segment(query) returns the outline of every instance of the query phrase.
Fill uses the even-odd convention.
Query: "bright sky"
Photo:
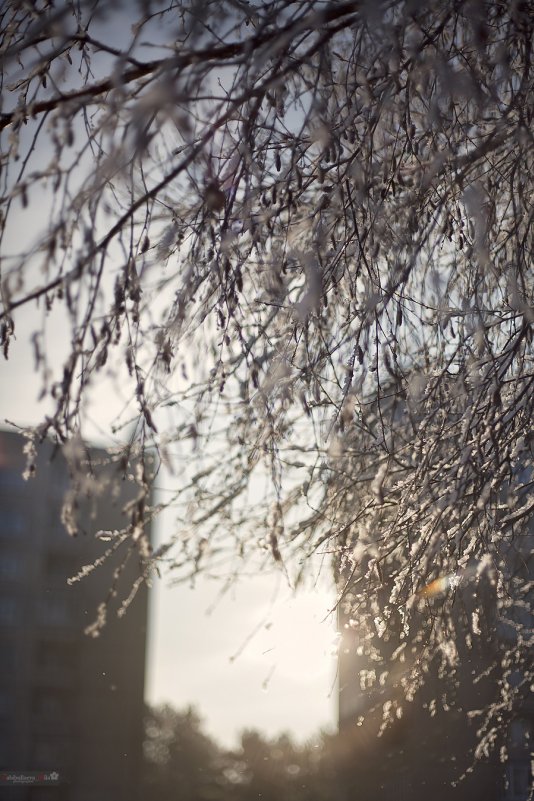
[[[294,597],[280,574],[243,579],[223,597],[219,597],[221,586],[201,579],[193,590],[187,586],[172,587],[170,576],[156,582],[151,594],[146,693],[148,703],[169,702],[178,707],[193,704],[204,719],[207,732],[226,745],[232,745],[243,728],[254,727],[270,735],[288,731],[299,739],[307,739],[322,727],[334,729],[337,705],[336,696],[335,622],[333,615],[327,616],[334,600],[328,577],[324,570],[320,585],[301,590]],[[9,361],[0,363],[0,426],[7,420],[20,425],[39,422],[47,410],[37,399],[39,384],[33,370],[32,352],[29,342],[32,312],[19,318],[17,341],[13,344]],[[51,331],[47,343],[50,351],[60,356],[61,330]],[[110,395],[108,386],[95,394],[101,398],[100,409],[109,413]],[[157,541],[165,535],[165,521],[163,517],[155,533]],[[94,431],[98,433],[99,403],[93,409]]]
[[[335,630],[331,621],[323,621],[331,599],[326,590],[301,592],[293,598],[282,581],[276,603],[271,603],[278,582],[270,578],[243,581],[223,599],[217,599],[217,587],[200,581],[195,590],[181,587],[172,589],[161,582],[152,599],[147,698],[150,702],[171,701],[179,707],[192,702],[205,718],[208,731],[225,744],[232,744],[241,729],[248,727],[258,728],[271,735],[287,730],[302,740],[317,732],[320,727],[333,728],[336,704],[335,687]]]

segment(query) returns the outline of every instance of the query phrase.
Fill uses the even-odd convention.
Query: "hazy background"
[[[155,582],[150,599],[146,700],[150,703],[169,702],[178,707],[193,703],[205,721],[207,731],[224,745],[233,746],[241,729],[254,726],[269,735],[287,730],[298,739],[306,739],[321,727],[334,728],[338,701],[336,697],[335,619],[328,613],[335,602],[327,569],[323,569],[319,582],[292,594],[282,573],[243,578],[220,598],[222,584],[198,578],[195,588],[183,585],[172,587],[170,575]],[[7,362],[2,359],[1,372],[0,423],[34,424],[42,420],[47,408],[37,400],[39,383],[33,371],[30,318],[36,312],[32,308],[18,316],[17,337]],[[100,424],[118,402],[111,386],[103,381],[102,386],[96,387],[90,416],[93,422],[87,430],[97,444],[103,444]],[[60,324],[49,327],[48,352],[60,358],[64,340]],[[172,518],[162,515],[153,534],[157,543],[169,533]]]
[[[155,582],[150,599],[146,700],[150,703],[169,702],[178,707],[194,703],[206,723],[206,731],[225,745],[233,745],[241,728],[255,727],[270,735],[285,730],[302,740],[323,727],[333,728],[337,718],[335,632],[335,616],[329,613],[335,601],[327,566],[316,584],[313,580],[294,597],[282,573],[244,578],[221,597],[222,585],[198,578],[195,586],[171,586],[171,576]],[[61,310],[46,316],[43,307],[34,304],[16,311],[16,337],[11,347],[9,360],[1,362],[0,424],[33,425],[44,420],[50,400],[37,401],[42,382],[33,370],[34,357],[30,336],[43,320],[46,330],[44,346],[52,371],[59,376],[70,345]],[[107,378],[102,371],[99,384],[93,387],[90,407],[86,407],[84,435],[95,444],[105,446],[109,424],[130,400],[111,369]],[[46,224],[54,195],[40,189],[41,195],[32,194],[28,210],[21,207],[4,239],[4,257],[28,247]],[[115,7],[111,17],[96,21],[93,29],[101,39],[125,47],[130,38],[131,10],[127,4]],[[153,533],[156,544],[172,533],[173,517],[169,512],[160,517]],[[46,163],[52,152],[39,143],[34,157],[38,163]],[[103,53],[93,57],[92,66],[106,72],[109,58]],[[149,33],[152,45],[169,35],[158,30],[156,20]],[[156,46],[141,54],[155,58],[160,49]],[[24,135],[32,136],[31,123]]]

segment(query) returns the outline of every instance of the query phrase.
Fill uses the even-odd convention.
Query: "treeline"
[[[320,734],[315,740],[304,745],[297,745],[286,733],[272,740],[253,730],[242,732],[239,748],[230,751],[223,749],[203,731],[201,720],[193,708],[178,711],[168,706],[147,709],[145,724],[145,741],[144,746],[145,768],[144,774],[145,796],[163,801],[291,801],[341,801],[345,798],[344,785],[343,755],[339,751],[336,735]]]

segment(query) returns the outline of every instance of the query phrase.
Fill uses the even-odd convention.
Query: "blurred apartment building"
[[[66,580],[104,553],[109,544],[94,538],[94,533],[101,529],[122,529],[127,522],[121,510],[134,488],[124,481],[118,498],[109,493],[81,517],[88,531],[71,538],[61,523],[61,504],[69,483],[66,463],[60,452],[54,453],[52,445],[41,447],[35,477],[25,481],[22,476],[25,460],[22,450],[25,440],[15,433],[0,432],[0,774],[35,771],[59,774],[59,782],[49,787],[0,787],[0,798],[82,801],[131,801],[138,798],[142,760],[143,706],[147,612],[147,591],[143,584],[124,617],[111,613],[106,626],[97,638],[84,635],[84,629],[95,620],[97,609],[109,591],[117,559],[103,565],[82,580],[69,586]],[[139,574],[139,565],[133,553],[117,583],[118,594],[111,607],[115,611]],[[106,468],[106,453],[94,450],[90,456]]]

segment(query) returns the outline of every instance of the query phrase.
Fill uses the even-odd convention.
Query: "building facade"
[[[0,787],[1,798],[83,801],[129,801],[138,798],[142,764],[143,706],[147,620],[147,590],[143,583],[125,615],[119,619],[116,612],[141,570],[135,552],[119,551],[80,581],[70,584],[67,580],[104,555],[110,544],[94,537],[100,529],[121,530],[127,521],[121,507],[135,494],[135,486],[124,481],[118,493],[107,492],[80,512],[83,531],[69,537],[61,521],[61,505],[69,484],[67,463],[51,444],[41,447],[34,478],[22,478],[25,462],[22,436],[0,431],[0,705],[0,773],[37,772],[60,775],[53,787]],[[96,638],[83,632],[96,619],[98,606],[106,599],[115,580],[107,624]],[[114,470],[104,452],[91,450],[91,462],[99,465],[96,470]]]

